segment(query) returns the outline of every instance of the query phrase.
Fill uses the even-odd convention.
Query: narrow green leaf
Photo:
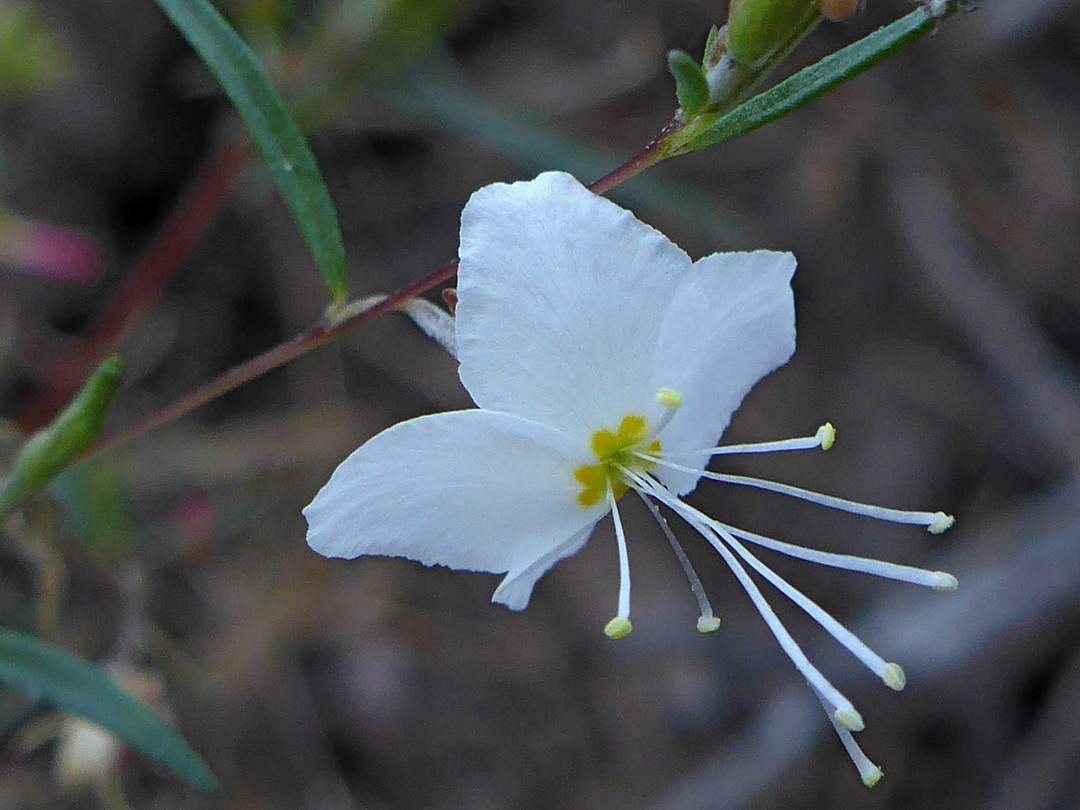
[[[703,131],[691,134],[672,150],[672,154],[680,154],[731,140],[781,117],[864,71],[888,55],[934,29],[941,18],[955,12],[954,4],[937,16],[925,6],[921,6],[903,17],[793,75],[769,90],[748,100]]]
[[[108,674],[98,667],[30,634],[0,628],[0,682],[34,697],[44,698],[62,710],[98,724],[135,749],[167,767],[188,784],[208,792],[214,792],[218,788],[216,780],[202,759],[193,751],[180,734],[165,723],[152,709],[120,688]]]
[[[0,486],[0,520],[6,515],[16,503],[37,491],[62,471],[95,440],[123,375],[124,361],[119,356],[113,356],[100,363],[85,385],[51,424],[34,434],[22,447],[10,473]]]
[[[321,174],[306,140],[289,114],[260,61],[207,0],[156,0],[218,80],[245,122],[266,162],[273,180],[292,211],[330,290],[334,306],[342,305],[348,299],[344,249],[336,213]]]
[[[679,50],[671,50],[668,55],[669,70],[676,81],[676,95],[681,108],[687,117],[693,117],[708,103],[710,94],[709,87],[700,64],[686,52]]]

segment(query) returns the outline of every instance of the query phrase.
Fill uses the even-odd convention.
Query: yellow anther
[[[936,520],[928,526],[928,531],[933,534],[940,534],[952,527],[956,521],[954,517],[943,512],[939,512],[935,514]]]
[[[629,415],[624,417],[617,430],[618,449],[626,449],[631,446],[641,443],[647,437],[647,423],[643,416],[636,415]]]
[[[860,774],[863,784],[870,789],[877,785],[883,776],[883,772],[881,768],[875,765]]]
[[[603,429],[595,432],[591,439],[591,448],[595,456],[599,459],[606,460],[620,448],[620,440],[612,430]]]
[[[649,434],[648,425],[644,417],[631,413],[622,419],[616,431],[604,428],[592,434],[590,444],[598,463],[579,467],[574,472],[574,478],[583,487],[577,496],[578,503],[586,507],[594,506],[610,491],[615,499],[620,498],[629,488],[624,476],[626,470],[642,472],[652,469],[656,464],[638,457],[637,453],[658,454],[661,450],[661,443],[657,438],[645,445]]]
[[[697,630],[702,634],[714,632],[720,627],[721,621],[717,616],[703,616],[698,617],[697,624]]]
[[[681,394],[669,388],[661,388],[657,391],[656,398],[657,402],[664,408],[669,411],[676,411],[683,405],[683,398]]]
[[[866,726],[860,714],[854,708],[840,708],[835,711],[834,716],[838,723],[849,731],[856,732],[862,731]]]
[[[831,423],[827,422],[818,429],[816,435],[816,439],[820,442],[821,450],[828,451],[833,446],[836,436],[836,431]]]
[[[620,639],[630,634],[632,630],[632,624],[628,618],[617,616],[609,621],[604,628],[604,633],[610,638],[614,640]]]
[[[901,666],[895,663],[889,663],[885,666],[882,678],[885,684],[890,688],[896,691],[902,691],[906,685],[906,676]]]
[[[955,591],[958,586],[958,581],[956,577],[943,571],[938,571],[934,573],[942,580],[940,584],[932,586],[934,591],[945,593]]]
[[[604,495],[608,486],[607,471],[605,465],[584,465],[575,470],[574,476],[576,481],[583,486],[577,497],[580,504],[584,506],[594,506]]]

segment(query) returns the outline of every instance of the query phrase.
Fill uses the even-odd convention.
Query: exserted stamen
[[[655,397],[657,402],[666,411],[661,417],[656,427],[648,436],[648,442],[656,441],[670,423],[672,419],[682,406],[684,397],[676,391],[669,388],[659,388]]]
[[[696,457],[708,457],[720,455],[765,453],[819,449],[828,451],[834,444],[836,432],[831,423],[825,423],[818,430],[814,436],[772,441],[721,446],[699,450],[665,452],[665,456]]]
[[[716,521],[728,531],[739,538],[794,558],[839,569],[869,574],[880,577],[933,588],[940,592],[950,592],[956,590],[958,583],[956,577],[946,572],[929,570],[873,559],[812,549],[768,537]]]
[[[672,531],[666,520],[649,497],[639,490],[635,489],[661,528],[681,565],[699,607],[700,614],[697,623],[697,629],[703,633],[713,632],[720,627],[720,619],[714,615],[712,606],[705,593],[702,583],[680,543]]]
[[[742,485],[786,495],[842,511],[895,523],[926,526],[931,533],[938,534],[948,529],[955,522],[952,516],[940,511],[935,513],[901,510],[867,504],[820,493],[790,485],[747,476],[699,470],[674,463],[648,453],[637,453],[639,458],[666,468],[690,473],[721,482]]]
[[[861,716],[848,699],[841,694],[809,660],[801,648],[783,625],[759,589],[740,562],[713,528],[699,519],[695,511],[649,477],[629,472],[632,483],[675,511],[704,537],[717,550],[745,590],[781,647],[803,676],[825,695],[836,708],[834,715],[839,722],[852,731],[861,731],[864,725]]]
[[[743,560],[815,620],[831,635],[892,689],[899,691],[904,687],[906,680],[902,669],[898,664],[887,662],[822,608],[760,561],[752,554],[727,531],[720,532],[728,543]]]
[[[887,662],[827,612],[750,553],[736,538],[727,525],[715,520],[694,507],[684,503],[683,508],[696,519],[714,529],[745,562],[808,614],[888,686],[897,691],[904,688],[906,680],[903,670],[898,664]]]
[[[614,523],[619,555],[620,571],[620,582],[618,608],[617,615],[606,624],[604,631],[607,636],[613,639],[618,639],[626,636],[633,630],[632,625],[629,619],[630,609],[630,580],[629,563],[625,535],[617,505],[617,500],[610,488],[607,491],[607,499]]]
[[[850,731],[835,718],[835,709],[819,691],[810,683],[811,689],[822,706],[841,742],[858,771],[863,784],[867,787],[873,787],[879,782],[883,775],[883,771],[866,756]]]

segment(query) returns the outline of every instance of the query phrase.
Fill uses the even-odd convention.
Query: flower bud
[[[847,19],[853,15],[859,6],[860,0],[817,0],[818,7],[823,17],[832,22],[841,22]]]
[[[741,67],[752,69],[762,66],[779,53],[786,51],[806,33],[820,18],[820,10],[814,0],[731,0],[728,23],[728,51]]]

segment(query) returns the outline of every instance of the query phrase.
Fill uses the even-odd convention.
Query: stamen
[[[674,413],[680,409],[683,403],[683,398],[681,394],[673,389],[663,387],[657,390],[656,401],[667,410]]]
[[[649,436],[649,441],[656,440],[666,428],[671,421],[675,414],[681,407],[683,403],[683,399],[682,395],[672,389],[666,388],[659,388],[655,397],[657,401],[665,410],[656,428]]]
[[[774,586],[801,608],[891,688],[898,691],[903,688],[905,681],[903,670],[899,665],[885,661],[854,634],[842,625],[831,615],[755,557],[728,532],[720,531],[724,538],[742,559]]]
[[[728,531],[742,539],[795,558],[835,568],[869,574],[884,578],[930,587],[939,592],[955,591],[958,583],[956,577],[945,572],[928,570],[874,559],[812,549],[774,539],[716,521]]]
[[[629,619],[630,607],[630,579],[628,555],[624,531],[618,509],[616,499],[609,487],[607,494],[607,500],[612,513],[619,553],[620,573],[620,583],[618,609],[616,617],[609,621],[603,630],[609,638],[616,639],[624,637],[632,631],[632,625]]]
[[[835,441],[836,435],[836,431],[834,427],[831,423],[827,422],[820,427],[814,437],[820,441],[820,445],[823,451],[827,451],[831,449]]]
[[[643,460],[672,469],[699,474],[703,477],[722,482],[748,486],[794,497],[834,509],[890,522],[913,525],[925,525],[933,534],[942,533],[956,522],[953,517],[942,512],[933,513],[899,510],[862,503],[819,493],[790,485],[747,476],[703,471],[666,461],[654,455],[638,453]]]
[[[782,648],[804,677],[820,690],[836,707],[836,718],[850,730],[861,730],[864,726],[861,716],[848,699],[841,694],[810,661],[794,639],[783,625],[745,569],[716,532],[708,524],[701,521],[696,510],[681,501],[650,478],[629,471],[630,478],[637,486],[674,510],[706,538],[721,555],[746,591]]]
[[[662,529],[682,567],[699,607],[700,613],[696,628],[702,633],[712,632],[718,629],[721,621],[714,615],[712,607],[706,595],[702,584],[683,548],[669,526],[665,518],[659,511],[654,503],[641,490],[635,490],[641,498]]]
[[[865,755],[849,730],[836,720],[833,709],[822,694],[811,684],[811,688],[825,711],[841,742],[859,773],[861,779],[865,786],[872,788],[879,782],[884,772]]]
[[[685,451],[665,451],[665,455],[671,455],[697,457],[708,457],[720,455],[762,453],[819,449],[827,450],[832,447],[835,440],[836,431],[829,422],[820,427],[814,436],[773,441],[729,445],[699,450]]]

